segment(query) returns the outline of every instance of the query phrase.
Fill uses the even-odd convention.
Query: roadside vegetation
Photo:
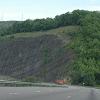
[[[70,45],[72,49],[76,52],[76,58],[73,64],[74,75],[74,79],[73,79],[75,83],[85,83],[87,85],[93,85],[91,86],[98,84],[100,84],[100,76],[99,78],[100,74],[100,13],[98,12],[92,12],[88,14],[85,16],[86,17],[82,19],[80,32],[76,34],[73,35],[72,44]]]

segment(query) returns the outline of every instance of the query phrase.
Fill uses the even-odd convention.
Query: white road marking
[[[17,95],[19,93],[15,93],[11,92],[13,93],[9,93],[7,94],[13,95]]]
[[[71,98],[71,96],[69,96],[66,98]]]
[[[39,93],[40,93],[40,91],[34,91],[32,92]]]

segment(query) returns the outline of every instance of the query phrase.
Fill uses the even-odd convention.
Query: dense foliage
[[[100,73],[100,13],[96,12],[92,12],[87,15],[86,15],[84,19],[82,19],[81,24],[81,28],[80,33],[74,34],[73,39],[73,41],[71,47],[76,51],[77,57],[74,63],[74,75],[75,75],[73,79],[74,79],[74,83],[85,83],[85,85],[91,85],[100,84],[100,77],[99,79]]]

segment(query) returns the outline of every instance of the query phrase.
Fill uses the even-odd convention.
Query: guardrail
[[[52,83],[35,83],[27,82],[15,81],[1,80],[0,81],[0,86],[10,86],[14,87],[12,86],[16,87],[27,86],[32,86],[45,87],[69,87],[66,85],[59,85]]]

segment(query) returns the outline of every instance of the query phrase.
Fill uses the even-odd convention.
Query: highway
[[[100,89],[90,88],[81,87],[73,86],[68,86],[68,88],[54,87],[0,87],[0,100],[100,100]]]

